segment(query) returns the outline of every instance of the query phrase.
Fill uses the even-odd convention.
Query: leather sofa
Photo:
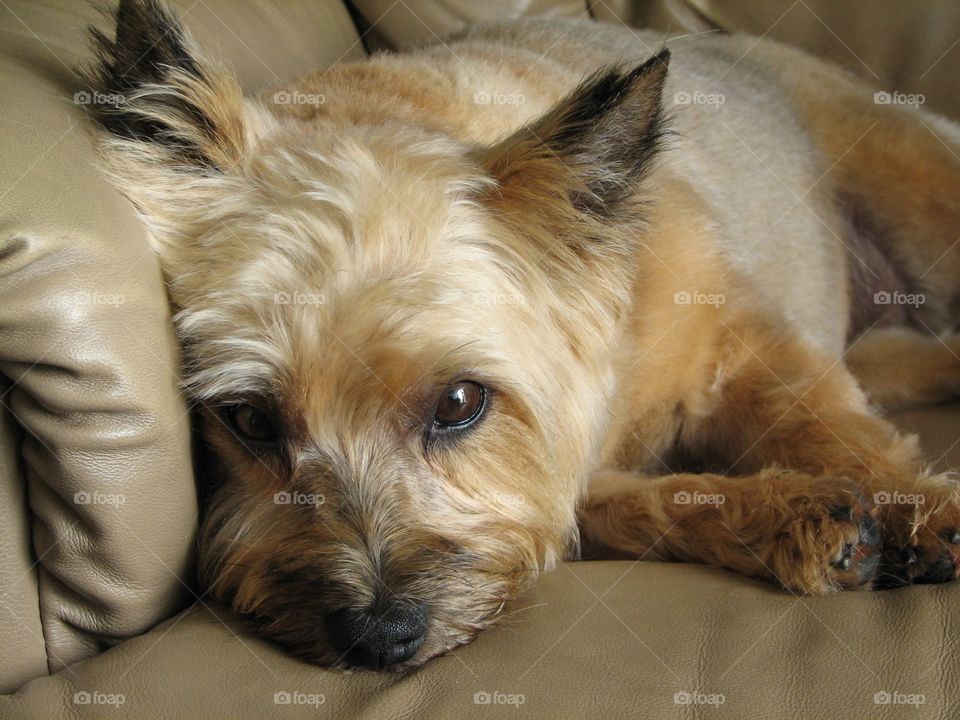
[[[242,623],[204,596],[193,580],[197,508],[187,408],[177,389],[178,361],[161,273],[131,210],[97,168],[73,68],[89,56],[83,27],[102,20],[92,5],[74,0],[0,1],[0,198],[0,692],[0,718],[151,717],[227,718],[574,717],[952,718],[960,716],[960,665],[952,633],[960,624],[960,585],[920,586],[893,591],[802,598],[721,570],[691,565],[620,561],[563,564],[512,609],[505,624],[408,676],[332,672],[299,662],[247,632]],[[361,57],[370,49],[427,42],[470,21],[537,12],[563,13],[591,21],[643,23],[679,34],[725,28],[767,34],[815,49],[888,88],[926,94],[933,108],[960,116],[955,80],[959,64],[960,11],[945,4],[924,9],[893,2],[850,2],[843,13],[831,2],[675,0],[494,0],[483,5],[462,0],[356,0],[350,7],[337,0],[177,0],[173,3],[207,53],[231,65],[251,93],[310,70]],[[960,405],[899,413],[895,422],[919,434],[931,461],[940,467],[960,466]]]

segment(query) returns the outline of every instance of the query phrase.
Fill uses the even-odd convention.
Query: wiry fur
[[[928,341],[929,364],[939,373],[896,395],[869,353],[854,356],[863,389],[840,362],[854,291],[847,292],[844,249],[833,238],[849,226],[831,180],[816,190],[798,213],[768,179],[754,176],[700,111],[668,118],[662,100],[672,95],[666,50],[648,59],[630,34],[599,28],[577,31],[545,21],[468,32],[454,47],[466,64],[437,49],[340,66],[289,86],[326,99],[309,107],[243,98],[231,74],[203,59],[167,11],[151,0],[122,1],[115,41],[96,33],[99,62],[87,74],[93,88],[126,97],[123,104],[96,108],[107,166],[144,218],[166,273],[186,358],[185,388],[202,410],[201,432],[216,456],[217,489],[205,514],[201,550],[203,577],[212,593],[309,661],[338,664],[321,621],[329,611],[422,600],[430,610],[426,642],[401,670],[474,637],[524,587],[575,549],[581,529],[590,549],[714,563],[809,593],[869,585],[880,572],[899,580],[930,579],[948,552],[950,578],[958,555],[947,542],[960,521],[953,478],[924,474],[915,443],[878,418],[866,398],[932,401],[957,390],[958,366]],[[856,111],[829,126],[809,85],[784,70],[780,85],[749,74],[726,90],[750,105],[748,124],[767,144],[779,178],[801,190],[837,160],[844,191],[913,257],[905,229],[885,208],[900,188],[847,166],[835,138],[856,136],[868,111],[883,125],[907,122],[863,103],[865,91],[830,69],[827,75]],[[489,411],[475,429],[447,444],[424,439],[436,398],[451,381],[466,378],[490,387]],[[285,438],[280,453],[245,448],[223,422],[222,407],[251,403],[275,416]],[[957,253],[949,249],[926,283],[936,295],[938,333],[955,325]],[[932,213],[909,209],[910,232],[921,226],[930,247],[946,248],[960,217],[956,203],[943,201]],[[692,50],[677,72],[704,78],[718,57],[735,57],[746,40],[733,38]],[[924,508],[873,507],[873,493],[896,488],[922,491],[932,499]],[[890,152],[914,153],[956,182],[960,174],[940,150],[920,144]],[[477,106],[470,98],[483,89],[522,92],[525,102],[512,107]],[[766,69],[816,63],[777,46],[761,44]],[[676,504],[675,492],[721,493],[728,502],[710,507]],[[722,294],[723,305],[677,307],[677,291]],[[777,247],[755,251],[759,223],[777,217]],[[278,491],[324,499],[313,504],[278,504]],[[903,355],[894,342],[869,334],[863,343]],[[909,568],[898,559],[909,546],[921,555]]]

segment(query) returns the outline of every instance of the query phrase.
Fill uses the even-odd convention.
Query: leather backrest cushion
[[[136,215],[97,167],[92,131],[86,119],[74,67],[89,56],[84,28],[105,21],[90,2],[11,0],[0,7],[4,41],[0,53],[0,124],[0,466],[2,554],[0,566],[0,690],[12,690],[28,678],[66,666],[165,618],[189,601],[195,543],[196,503],[190,456],[189,415],[178,388],[178,356],[161,272]],[[187,25],[210,56],[231,64],[251,91],[364,52],[345,7],[333,2],[287,4],[257,0],[236,4],[221,0],[179,3]]]
[[[471,24],[488,21],[517,19],[522,16],[537,14],[557,15],[578,18],[587,23],[590,18],[586,0],[489,0],[485,3],[472,0],[422,0],[418,2],[396,2],[392,0],[352,0],[352,4],[362,16],[371,35],[383,38],[390,47],[401,49],[433,42]]]

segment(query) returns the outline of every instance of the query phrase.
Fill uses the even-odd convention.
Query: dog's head
[[[122,2],[115,41],[96,34],[100,62],[88,75],[95,91],[124,101],[94,106],[109,170],[146,221],[165,271],[185,356],[185,385],[200,411],[201,431],[216,460],[210,471],[218,483],[204,516],[200,564],[209,590],[301,656],[318,663],[407,668],[466,641],[494,620],[505,603],[576,544],[576,505],[604,426],[613,377],[610,358],[618,325],[629,304],[632,266],[643,217],[637,189],[657,150],[666,53],[633,70],[598,73],[536,122],[484,149],[399,123],[343,121],[330,113],[307,122],[283,117],[242,96],[234,78],[200,59],[170,15],[152,2]]]

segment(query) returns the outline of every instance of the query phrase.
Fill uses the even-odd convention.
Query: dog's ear
[[[497,182],[499,195],[515,207],[525,205],[541,212],[549,206],[565,215],[571,210],[592,220],[621,224],[635,218],[642,207],[637,201],[637,188],[649,171],[661,146],[666,130],[662,105],[662,95],[670,57],[668,49],[663,50],[633,70],[607,69],[592,75],[547,113],[484,153],[483,162],[487,171]]]
[[[176,18],[156,0],[122,0],[115,14],[116,26],[113,40],[98,29],[90,29],[97,60],[82,72],[88,87],[77,95],[86,99],[90,113],[105,132],[101,146],[110,172],[147,219],[155,240],[163,251],[167,237],[183,232],[183,222],[189,218],[190,210],[215,200],[216,187],[230,183],[253,135],[250,127],[256,124],[247,109],[237,80],[229,73],[201,60]]]

